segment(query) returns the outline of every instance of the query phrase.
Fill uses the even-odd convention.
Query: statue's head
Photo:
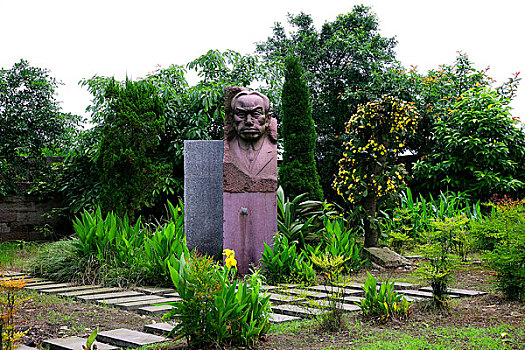
[[[241,91],[231,100],[231,131],[235,133],[240,138],[246,142],[255,142],[261,138],[266,132],[269,125],[270,118],[269,111],[269,99],[264,95],[260,93],[251,91]]]

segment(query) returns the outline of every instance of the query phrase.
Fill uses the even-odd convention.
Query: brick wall
[[[64,222],[64,220],[52,220],[41,215],[48,212],[54,207],[58,206],[59,202],[55,199],[44,201],[38,201],[37,199],[29,197],[9,196],[0,198],[0,241],[5,241],[20,240],[31,241],[47,239],[51,237],[45,237],[42,232],[36,228],[42,227],[46,224],[50,224],[59,234],[66,234],[71,232],[70,224]]]

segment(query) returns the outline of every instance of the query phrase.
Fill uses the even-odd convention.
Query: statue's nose
[[[247,115],[246,119],[245,124],[251,124],[249,125],[253,124],[254,119],[253,118],[250,114],[248,115]]]

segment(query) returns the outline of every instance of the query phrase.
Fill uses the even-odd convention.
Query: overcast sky
[[[398,43],[396,48],[397,56],[404,66],[417,65],[420,72],[453,62],[459,50],[466,52],[479,70],[490,65],[489,75],[502,84],[512,73],[525,70],[525,25],[521,0],[372,0],[366,1],[340,0],[264,0],[260,2],[183,0],[92,0],[88,1],[60,0],[0,0],[0,67],[9,68],[23,57],[32,65],[49,69],[52,75],[66,84],[58,89],[58,98],[62,103],[63,111],[84,115],[91,96],[86,89],[79,86],[78,80],[96,75],[113,76],[122,80],[127,74],[135,79],[153,70],[158,63],[164,68],[172,64],[184,64],[212,49],[231,49],[246,54],[254,52],[256,42],[264,41],[270,34],[275,21],[286,22],[286,14],[303,12],[311,14],[318,28],[326,21],[333,21],[338,14],[350,12],[355,4],[369,5],[379,18],[381,35],[389,37],[396,36]],[[525,121],[525,88],[521,86],[513,103],[514,114]]]

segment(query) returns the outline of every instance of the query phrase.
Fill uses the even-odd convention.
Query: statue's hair
[[[267,96],[256,91],[242,90],[234,96],[231,100],[230,106],[228,106],[230,111],[226,116],[226,136],[228,140],[233,139],[237,134],[236,129],[233,124],[233,120],[234,106],[238,99],[243,96],[255,95],[259,97],[263,100],[264,114],[266,118],[266,127],[265,132],[273,143],[277,143],[277,124],[275,118],[271,117],[269,112],[270,106],[270,102]]]
[[[258,96],[263,100],[264,112],[265,115],[268,116],[270,107],[270,103],[268,97],[256,91],[242,91],[235,95],[231,101],[231,108],[233,109],[234,106],[237,101],[241,96],[245,96],[254,95]]]

